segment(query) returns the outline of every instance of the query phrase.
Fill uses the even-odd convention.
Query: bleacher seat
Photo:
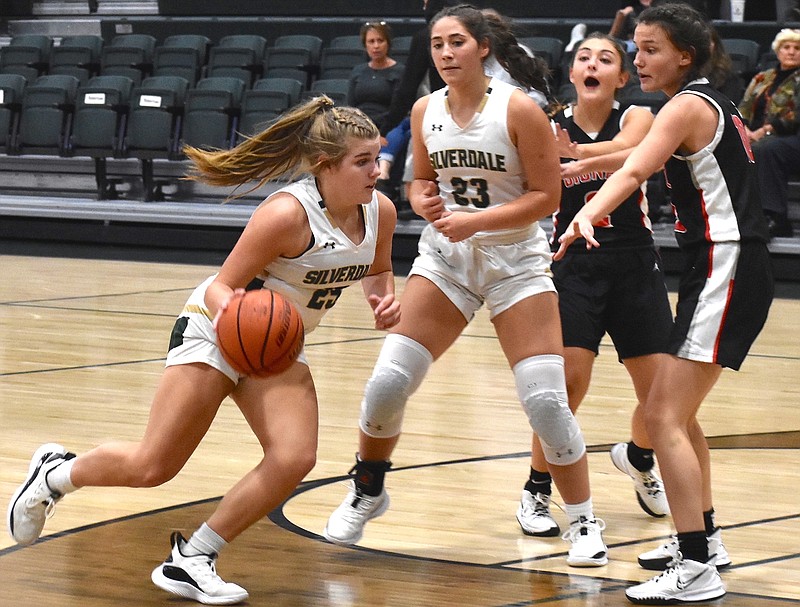
[[[354,49],[352,48],[333,48],[327,47],[323,49],[320,62],[319,79],[348,79],[354,66],[366,63],[369,59],[363,48]]]
[[[393,39],[389,55],[399,63],[405,64],[409,54],[412,36],[399,36]]]
[[[364,51],[364,46],[361,40],[361,36],[356,34],[357,35],[343,35],[332,37],[326,48],[340,48],[359,49]]]
[[[773,68],[777,68],[779,64],[776,53],[771,50],[761,54],[755,69],[756,73],[769,69]]]
[[[156,44],[155,37],[145,34],[122,34],[114,37],[111,42],[103,48],[101,58],[101,75],[119,75],[128,77],[136,84],[141,83],[142,79],[151,75],[153,68],[153,57]]]
[[[153,76],[179,76],[184,78],[189,82],[190,86],[194,86],[206,64],[210,39],[205,36],[197,35],[177,35],[167,37],[162,44],[155,46],[153,60]]]
[[[336,105],[345,105],[347,102],[349,87],[349,79],[320,79],[313,82],[310,89],[306,91],[302,94],[303,98],[308,99],[324,94],[331,98]]]
[[[275,78],[284,79],[292,79],[300,82],[303,90],[307,89],[309,74],[303,70],[295,68],[287,68],[275,67],[273,68],[266,68],[263,75],[263,79],[271,79]]]
[[[188,81],[184,78],[176,76],[152,76],[145,79],[133,89],[125,144],[128,156],[139,159],[141,163],[144,192],[144,200],[149,201],[163,199],[161,184],[155,182],[153,175],[153,159],[159,158],[177,160],[181,156],[179,146],[186,94],[189,87]]]
[[[267,124],[289,108],[299,102],[302,91],[302,85],[298,80],[281,78],[263,78],[255,82],[251,90],[245,91],[242,102],[240,123],[238,128],[239,140],[244,136],[251,136],[262,130]]]
[[[253,35],[230,35],[222,38],[217,45],[211,48],[206,73],[207,77],[236,77],[242,79],[248,88],[262,75],[264,55],[267,42],[265,37]]]
[[[256,90],[276,92],[285,97],[289,108],[298,103],[300,100],[303,89],[301,82],[297,80],[288,78],[264,78],[257,81],[252,88]]]
[[[311,81],[318,75],[323,42],[321,38],[313,35],[303,35],[298,34],[281,36],[275,39],[273,46],[267,49],[264,64],[264,73],[277,69],[293,69],[302,71],[306,74],[305,85],[309,86]]]
[[[81,84],[85,84],[92,77],[98,74],[100,69],[100,60],[103,44],[103,37],[96,35],[76,35],[64,37],[61,41],[60,45],[53,47],[50,54],[49,74],[65,74],[72,75],[78,78]]]
[[[37,34],[26,34],[12,37],[8,45],[0,49],[0,73],[14,73],[24,76],[30,84],[41,75],[46,73],[49,62],[52,40],[49,36]]]
[[[20,114],[24,90],[27,82],[23,75],[17,74],[0,74],[0,151],[6,153],[14,148],[18,131]]]
[[[107,158],[124,156],[123,145],[125,137],[133,81],[125,76],[95,76],[77,90],[75,115],[70,148],[73,155],[92,157],[95,162],[95,176],[97,184],[98,200],[118,198],[116,184],[107,178],[106,163]]]
[[[564,42],[559,38],[540,36],[518,38],[518,42],[529,48],[534,54],[543,58],[547,63],[549,68],[553,71],[558,70],[563,54]]]
[[[26,86],[23,97],[18,138],[15,153],[69,156],[68,147],[74,113],[76,95],[79,83],[78,79],[69,75],[42,75],[33,83]]]
[[[195,87],[187,92],[182,139],[183,143],[195,147],[221,149],[227,149],[234,146],[235,142],[243,94],[245,90],[245,84],[241,79],[232,77],[209,77],[200,80]]]
[[[754,40],[738,38],[728,38],[722,40],[723,47],[731,59],[733,71],[744,78],[745,80],[749,80],[755,73],[761,52],[759,44]]]

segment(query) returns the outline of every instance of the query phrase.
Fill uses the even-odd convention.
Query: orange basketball
[[[287,369],[296,360],[304,345],[304,328],[300,314],[292,303],[279,293],[266,289],[257,289],[233,298],[218,320],[217,327],[218,344],[225,359],[236,371],[244,375],[262,376],[279,373]]]

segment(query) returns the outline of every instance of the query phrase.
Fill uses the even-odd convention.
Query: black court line
[[[536,574],[564,578],[581,578],[606,582],[596,592],[604,594],[621,590],[636,582],[609,577],[584,575],[578,572],[557,572],[526,569],[518,570],[511,565],[548,559],[566,555],[566,551],[554,553],[539,557],[486,564],[413,555],[381,550],[354,545],[342,549],[414,561],[456,565],[462,567],[492,570],[517,571],[523,575]],[[277,526],[292,533],[318,542],[329,543],[320,535],[300,527],[289,520],[284,513],[284,506],[294,498],[306,492],[330,484],[341,482],[348,479],[348,474],[334,477],[303,482],[282,504],[266,517]],[[161,508],[89,524],[43,537],[36,542],[43,543],[80,533],[92,529],[147,517],[153,515],[207,504],[222,500],[220,496]],[[389,473],[449,465],[525,457],[530,457],[530,452],[491,455],[412,465],[391,469]],[[566,599],[586,596],[585,592],[578,590],[540,599],[504,604],[495,607],[521,607],[547,604]],[[768,595],[736,592],[728,592],[728,596],[732,596],[767,599],[792,605],[800,605],[800,599],[790,599]],[[772,522],[800,518],[799,514],[757,520],[723,527],[727,529],[747,527]],[[798,558],[800,554],[793,554],[731,567],[731,569],[783,561]],[[649,538],[608,545],[609,549],[620,546],[648,542],[659,538]],[[0,558],[24,548],[24,546],[13,546],[0,550]],[[589,450],[595,452],[606,450],[608,446],[594,445]]]
[[[149,290],[145,290],[126,292],[120,292],[101,294],[89,294],[63,297],[54,297],[37,299],[2,301],[0,305],[18,305],[22,306],[39,304],[45,302],[72,301],[84,299],[88,300],[93,299],[128,296],[135,295],[158,294],[186,291],[190,292],[195,289],[197,285],[189,287]]]

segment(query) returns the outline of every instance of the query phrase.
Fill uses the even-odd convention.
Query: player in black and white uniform
[[[607,550],[602,538],[603,523],[593,515],[584,437],[567,403],[557,298],[549,269],[551,252],[539,219],[553,212],[559,203],[560,181],[555,142],[545,113],[521,90],[484,75],[483,60],[494,50],[497,56],[512,56],[491,46],[499,42],[481,10],[463,5],[441,11],[431,22],[431,51],[434,63],[448,86],[417,101],[412,112],[412,137],[415,179],[411,187],[411,203],[417,213],[430,222],[422,232],[418,251],[403,294],[403,318],[386,339],[362,400],[359,449],[350,493],[329,518],[324,534],[331,541],[349,545],[360,540],[366,522],[384,513],[390,503],[383,481],[400,434],[406,401],[422,381],[431,363],[452,345],[480,307],[485,304],[516,381],[518,395],[532,427],[539,433],[557,486],[563,498],[571,529],[564,536],[571,544],[566,562],[577,567],[601,566],[607,562]],[[521,61],[531,60],[521,49],[515,56]],[[515,37],[507,36],[502,43],[517,45]]]
[[[263,459],[232,488],[206,522],[188,540],[173,532],[171,555],[151,573],[152,582],[171,593],[207,604],[223,605],[244,601],[249,595],[241,586],[223,581],[214,569],[218,553],[233,539],[284,501],[312,468],[316,458],[318,427],[317,398],[309,366],[302,357],[284,372],[264,377],[240,377],[223,358],[216,343],[215,320],[236,293],[255,283],[279,291],[291,299],[301,312],[308,332],[336,302],[343,288],[360,280],[374,314],[376,328],[387,329],[399,321],[399,305],[394,296],[391,250],[396,214],[391,200],[373,190],[378,177],[379,131],[363,113],[353,108],[334,108],[330,98],[318,97],[288,111],[264,131],[230,150],[210,152],[189,148],[185,151],[196,167],[196,178],[214,185],[235,187],[283,177],[290,171],[309,172],[309,176],[278,190],[256,209],[221,270],[194,291],[173,328],[166,368],[156,392],[144,436],[139,443],[109,442],[77,457],[54,442],[41,446],[33,456],[27,481],[14,494],[7,512],[8,529],[16,542],[29,545],[41,535],[47,513],[62,496],[83,486],[157,486],[173,478],[182,468],[210,426],[224,398],[230,396],[242,412],[264,450]]]
[[[565,366],[570,408],[576,412],[588,390],[594,361],[602,338],[608,332],[632,380],[639,403],[632,416],[631,442],[616,444],[610,452],[615,465],[633,479],[639,504],[650,515],[660,517],[670,512],[661,481],[654,470],[653,451],[644,426],[643,406],[665,349],[673,321],[658,253],[654,247],[644,183],[627,197],[624,202],[594,228],[600,248],[589,251],[579,246],[570,248],[564,258],[553,264],[554,281],[558,292],[565,351]],[[594,33],[576,45],[569,76],[576,89],[577,101],[553,117],[562,163],[562,196],[558,211],[554,214],[554,243],[579,211],[595,195],[610,174],[621,166],[629,151],[643,139],[654,119],[649,109],[633,106],[623,110],[615,99],[616,93],[627,84],[626,55],[619,42],[606,34]],[[550,512],[551,480],[539,442],[534,435],[530,475],[522,494],[516,517],[526,535],[555,536],[561,530]]]
[[[767,228],[760,205],[755,164],[742,120],[733,103],[712,88],[701,74],[710,54],[711,29],[701,15],[684,4],[662,4],[641,13],[634,38],[638,49],[635,62],[644,91],[661,90],[671,98],[660,110],[648,134],[623,165],[575,217],[560,239],[559,259],[574,240],[582,236],[589,247],[600,247],[593,224],[605,217],[657,169],[664,165],[676,217],[676,237],[685,257],[675,322],[668,347],[670,355],[659,369],[645,406],[646,427],[658,458],[678,539],[639,558],[651,559],[656,552],[673,559],[664,562],[667,572],[625,591],[628,599],[640,605],[713,600],[725,594],[708,537],[715,531],[708,446],[697,418],[697,411],[725,367],[738,369],[766,320],[773,294],[773,282],[767,245]]]

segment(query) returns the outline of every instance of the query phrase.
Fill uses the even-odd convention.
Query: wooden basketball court
[[[613,468],[607,453],[611,445],[628,438],[634,391],[610,344],[605,344],[596,364],[592,386],[579,416],[588,443],[595,512],[605,521],[610,563],[594,570],[569,568],[565,561],[567,544],[558,538],[524,537],[514,515],[529,466],[530,428],[516,398],[513,381],[485,313],[481,313],[452,348],[438,363],[408,405],[403,433],[387,483],[393,504],[386,514],[368,525],[360,546],[347,549],[327,543],[320,535],[328,516],[346,493],[345,476],[354,459],[361,392],[382,343],[382,334],[371,329],[370,315],[358,286],[348,290],[320,328],[308,337],[306,350],[319,391],[321,431],[317,467],[286,503],[228,547],[217,564],[221,576],[249,590],[249,605],[283,607],[471,606],[480,607],[592,607],[625,605],[624,588],[651,576],[636,565],[636,556],[670,536],[671,520],[649,518],[638,507],[630,480]],[[78,454],[108,439],[138,440],[144,426],[174,319],[192,288],[217,268],[207,266],[0,255],[3,279],[0,300],[0,492],[3,509],[26,473],[32,452],[42,443],[56,441]],[[189,534],[209,515],[226,489],[259,460],[259,446],[232,402],[226,402],[203,443],[178,477],[156,489],[83,489],[61,500],[40,541],[27,548],[16,547],[6,533],[0,536],[0,606],[92,607],[194,604],[164,594],[150,582],[150,571],[168,555],[171,529]],[[712,448],[716,511],[734,565],[722,575],[729,592],[720,603],[728,607],[771,607],[800,604],[800,479],[799,454],[800,300],[775,300],[768,324],[740,373],[726,372],[700,412]],[[554,512],[563,529],[564,513]]]

